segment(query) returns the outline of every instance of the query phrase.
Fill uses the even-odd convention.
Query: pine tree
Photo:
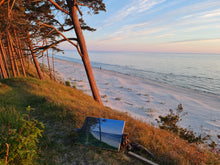
[[[98,14],[100,10],[101,11],[105,11],[105,5],[102,0],[93,1],[91,0],[65,0],[67,1],[60,0],[52,1],[54,0],[49,0],[54,6],[56,8],[64,13],[68,16],[65,20],[64,24],[59,28],[59,30],[64,31],[64,26],[70,26],[72,27],[68,29],[74,29],[76,37],[77,42],[78,43],[73,46],[75,46],[82,59],[84,66],[90,85],[90,86],[94,99],[101,104],[102,104],[101,98],[97,87],[92,69],[89,58],[86,44],[82,30],[87,30],[92,31],[96,30],[92,28],[88,26],[87,26],[83,19],[78,17],[77,12],[82,16],[82,12],[80,10],[79,6],[83,6],[87,7],[91,10],[93,14]]]

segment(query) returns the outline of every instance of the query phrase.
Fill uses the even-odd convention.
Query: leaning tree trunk
[[[3,78],[8,78],[7,70],[6,66],[7,68],[7,64],[5,64],[4,56],[4,52],[3,47],[1,41],[1,37],[0,40],[0,63],[3,76]]]
[[[72,22],[74,26],[75,33],[76,35],[78,40],[79,46],[81,52],[81,56],[86,72],[89,82],[90,86],[93,96],[94,99],[102,105],[102,101],[97,87],[95,79],[93,73],[89,58],[87,49],[85,41],[80,24],[77,13],[76,0],[66,0],[69,8],[69,12],[72,19]]]
[[[2,75],[4,79],[7,78],[8,78],[5,66],[3,60],[3,56],[0,50],[0,69],[2,73]]]
[[[9,39],[10,41],[9,36],[9,35],[7,35],[7,41],[8,53],[10,58],[11,66],[12,73],[15,78],[17,76],[15,70],[14,62],[12,52],[10,46],[11,48],[10,43]],[[8,32],[7,34],[9,34]]]
[[[2,55],[3,60],[7,73],[8,77],[10,77],[10,71],[9,70],[7,61],[6,56],[5,48],[3,44],[1,38],[0,40],[0,47]]]
[[[38,62],[36,56],[35,52],[33,50],[33,46],[30,39],[29,32],[27,32],[28,44],[29,47],[31,52],[32,56],[35,66],[36,69],[39,77],[40,79],[44,79],[43,74],[40,67]]]
[[[16,53],[14,49],[13,41],[11,36],[9,32],[8,33],[9,41],[12,54],[14,62],[15,68],[17,72],[17,75],[20,76],[20,72],[18,67],[16,55],[15,53]]]
[[[14,29],[15,40],[16,48],[18,59],[19,59],[22,71],[24,77],[26,77],[26,74],[23,61],[22,58],[22,54],[20,46],[18,41],[18,37],[15,30]]]

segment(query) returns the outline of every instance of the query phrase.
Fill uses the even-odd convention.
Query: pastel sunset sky
[[[102,12],[97,15],[84,14],[83,17],[88,25],[97,29],[95,32],[84,32],[85,37],[87,44],[89,50],[102,51],[135,51],[158,52],[202,53],[216,53],[220,54],[220,0],[104,0],[106,7],[106,12]],[[71,45],[66,43],[61,46],[66,49],[71,49]],[[87,14],[87,10],[83,7],[82,12]],[[71,33],[65,34],[68,36],[75,35],[72,31]]]

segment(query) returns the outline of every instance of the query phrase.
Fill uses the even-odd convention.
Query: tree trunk
[[[7,68],[7,64],[5,60],[4,53],[4,47],[2,45],[1,38],[0,40],[0,61],[3,74],[4,79],[5,78],[8,78],[8,73],[6,72],[8,72]]]
[[[35,66],[36,69],[39,77],[40,79],[44,79],[43,74],[40,67],[36,57],[36,54],[34,53],[32,44],[29,36],[29,32],[27,32],[28,42],[29,46],[32,56]]]
[[[3,58],[3,56],[0,50],[0,69],[2,73],[4,79],[7,78],[8,78],[5,67],[3,60],[2,56]]]
[[[25,62],[27,62],[27,57],[24,57],[24,53],[25,53],[22,48],[21,43],[20,37],[19,39],[18,37],[18,42],[21,54],[21,59],[24,65],[25,68]]]
[[[53,77],[54,81],[56,81],[55,72],[54,58],[54,54],[52,52],[52,65]],[[52,51],[53,51],[53,50],[52,49]]]
[[[1,40],[0,41],[0,47],[1,51],[4,64],[7,72],[7,76],[10,77],[10,73],[7,62],[6,57],[5,48]]]
[[[22,58],[22,54],[21,49],[19,44],[17,34],[16,36],[16,31],[14,31],[16,48],[17,53],[20,63],[22,71],[24,77],[26,77],[26,74],[23,61]]]
[[[54,80],[52,74],[50,65],[50,61],[49,57],[48,50],[46,51],[47,55],[46,53],[47,57],[48,67],[49,71],[49,75],[51,80]],[[46,45],[48,44],[47,41],[47,39],[45,39]]]
[[[16,75],[14,63],[12,52],[10,46],[9,36],[7,36],[7,38],[8,44],[7,42],[8,46],[8,51],[10,59],[12,72],[13,76],[16,77]]]
[[[17,72],[17,75],[20,76],[20,73],[18,68],[17,61],[15,54],[15,52],[12,39],[10,34],[8,30],[8,34],[10,46],[11,51],[14,62],[15,68]]]
[[[77,37],[79,45],[80,50],[81,52],[81,56],[86,72],[89,82],[90,86],[93,96],[94,99],[102,105],[102,101],[96,84],[92,69],[90,62],[86,45],[85,41],[80,24],[78,17],[77,12],[76,0],[66,0],[69,8],[69,12],[72,19],[72,20],[74,27],[75,33]]]

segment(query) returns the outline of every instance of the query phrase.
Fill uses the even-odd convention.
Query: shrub
[[[116,98],[115,99],[115,100],[120,101],[122,99],[118,97]]]
[[[165,116],[159,116],[159,121],[157,118],[156,120],[159,125],[159,128],[167,130],[172,132],[176,134],[181,138],[188,141],[190,143],[202,143],[203,141],[201,135],[197,136],[195,134],[192,130],[187,130],[189,129],[179,127],[177,124],[178,122],[182,120],[181,117],[187,114],[185,113],[181,116],[183,109],[182,104],[179,104],[178,107],[175,113],[172,109],[168,110],[171,112]]]
[[[30,118],[30,114],[31,110],[35,110],[29,106],[26,109],[28,113],[22,115],[16,111],[13,107],[7,108],[1,108],[0,111],[0,162],[3,162],[5,159],[5,164],[9,163],[10,164],[33,164],[33,160],[34,160],[38,157],[37,152],[37,148],[38,150],[37,144],[40,140],[38,138],[42,136],[43,129],[44,127],[43,123],[37,121]],[[7,151],[8,149],[9,153],[7,155]]]
[[[71,85],[69,81],[65,81],[65,85],[70,87]]]

